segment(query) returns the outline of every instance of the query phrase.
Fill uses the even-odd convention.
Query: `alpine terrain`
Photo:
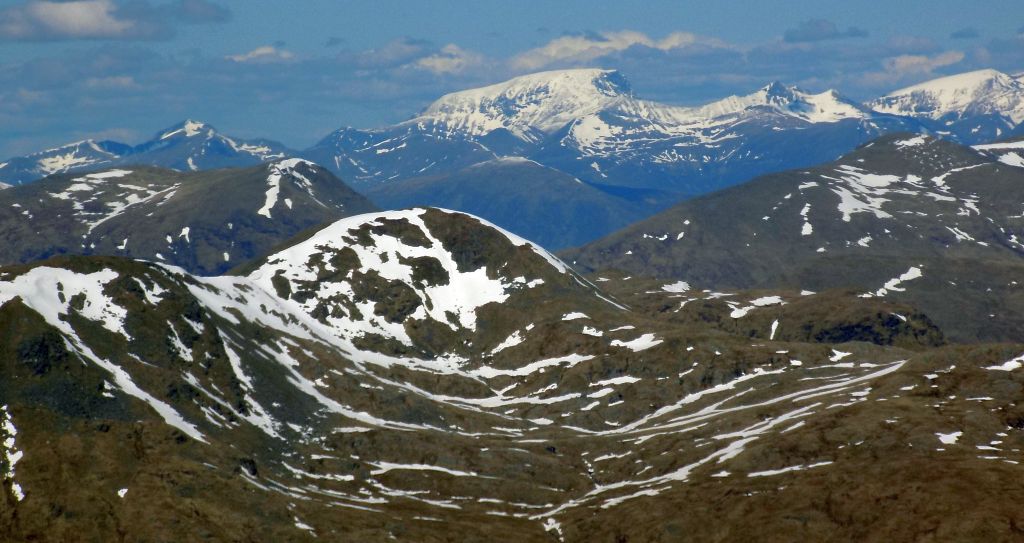
[[[812,10],[785,10],[769,2],[606,2],[448,2],[153,0],[10,0],[0,3],[0,447],[0,543],[872,543],[1024,543],[1024,27],[1024,4],[1009,0],[957,10],[954,2],[823,2]]]
[[[802,540],[970,540],[1009,541],[1019,536],[1024,413],[1019,406],[1022,345],[948,345],[929,317],[901,303],[849,293],[698,291],[683,283],[600,276],[591,284],[542,248],[468,215],[431,208],[347,217],[303,236],[228,276],[200,277],[170,265],[106,256],[63,257],[0,269],[0,377],[3,495],[0,505],[0,537],[6,540],[455,541],[729,540],[775,538]]]

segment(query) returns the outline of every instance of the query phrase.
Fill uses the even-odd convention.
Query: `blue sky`
[[[271,0],[0,0],[0,156],[9,156],[87,137],[112,138],[133,144],[184,118],[202,119],[235,136],[272,138],[301,149],[341,126],[371,127],[407,118],[444,92],[490,83],[531,71],[576,67],[617,68],[627,76],[638,96],[679,104],[698,104],[723,96],[750,92],[775,79],[816,91],[834,87],[851,98],[865,99],[935,76],[988,67],[1015,73],[1024,71],[1024,1],[991,0],[984,3],[944,0],[886,2],[849,0],[729,1],[483,1],[470,2]]]

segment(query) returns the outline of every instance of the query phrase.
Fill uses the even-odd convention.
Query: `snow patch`
[[[655,334],[651,333],[647,333],[633,340],[628,341],[614,340],[609,344],[614,347],[620,347],[627,348],[635,352],[639,352],[653,347],[663,343],[663,340],[656,338]]]

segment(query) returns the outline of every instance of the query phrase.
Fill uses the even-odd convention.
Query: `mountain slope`
[[[874,112],[831,91],[813,95],[775,82],[747,96],[735,96],[695,109],[636,99],[623,75],[611,70],[579,69],[531,74],[483,88],[462,91],[443,96],[414,118],[396,125],[373,130],[341,129],[303,155],[334,169],[358,187],[369,187],[411,177],[445,174],[496,156],[523,156],[590,182],[696,194],[723,187],[761,173],[830,159],[886,131],[919,129],[917,121]]]
[[[624,308],[533,244],[463,214],[420,209],[345,218],[256,263],[245,276],[195,277],[170,267],[109,257],[76,257],[0,270],[0,405],[4,506],[0,511],[0,537],[13,540],[64,539],[397,540],[423,541],[464,540],[519,541],[709,538],[746,539],[767,534],[804,539],[908,539],[922,525],[950,539],[1004,538],[1021,519],[1019,485],[984,484],[1021,477],[1016,346],[901,349],[867,344],[775,342],[693,324],[675,323]],[[737,321],[787,318],[783,305],[757,304],[743,296],[734,301],[753,305]],[[903,311],[915,326],[928,326],[900,305],[852,298],[870,312]],[[636,297],[674,305],[683,294],[674,286]],[[884,326],[909,333],[909,322],[889,318]],[[821,488],[838,484],[852,491],[827,495]],[[779,303],[803,304],[787,293]]]
[[[497,157],[495,153],[481,143],[459,138],[453,139],[422,131],[415,127],[390,131],[380,131],[345,128],[333,132],[315,145],[300,154],[305,158],[325,166],[360,189],[365,189],[380,183],[420,176],[451,172]],[[388,165],[386,170],[380,167],[384,164]]]
[[[54,174],[88,171],[117,166],[140,165],[156,166],[184,171],[191,171],[231,167],[248,166],[294,154],[280,144],[267,140],[240,140],[220,134],[212,127],[201,122],[188,120],[158,133],[150,140],[134,147],[117,142],[88,140],[25,156],[10,159],[0,165],[0,181],[14,185],[26,183]]]
[[[366,195],[381,207],[391,209],[418,206],[432,206],[467,212],[485,219],[552,249],[559,249],[581,245],[648,216],[669,205],[673,200],[667,195],[637,193],[618,195],[610,193],[558,171],[520,157],[508,157],[480,163],[450,174],[416,178],[380,185],[367,190]]]
[[[1011,166],[1024,167],[1024,136],[987,144],[974,146],[975,149],[996,158],[998,161]]]
[[[1024,221],[1020,202],[1024,201],[1024,169],[1009,166],[969,148],[923,136],[894,135],[872,142],[828,165],[766,176],[734,188],[686,202],[577,251],[567,252],[566,257],[585,269],[618,269],[633,273],[672,277],[712,288],[791,288],[815,290],[840,287],[858,288],[865,294],[910,302],[932,317],[951,337],[961,340],[1013,340],[1021,337],[1024,301],[1015,284],[1024,267]],[[950,287],[957,292],[955,299],[949,296]]]
[[[3,233],[0,261],[7,264],[34,261],[61,254],[120,255],[169,263],[200,274],[217,274],[263,253],[302,230],[320,223],[376,209],[369,201],[352,191],[328,171],[304,160],[288,159],[244,169],[225,169],[190,174],[148,167],[104,170],[83,175],[63,174],[0,192],[0,223]]]
[[[898,90],[868,103],[869,107],[882,112],[919,118],[928,121],[928,125],[938,133],[952,135],[960,141],[969,144],[991,142],[1008,136],[1024,123],[1024,84],[1021,80],[995,70],[979,70],[936,79]]]

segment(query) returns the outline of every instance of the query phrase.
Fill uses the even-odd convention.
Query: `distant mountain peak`
[[[628,81],[618,71],[598,69],[576,69],[543,72],[521,76],[494,85],[452,93],[441,97],[425,109],[422,114],[408,122],[413,123],[431,122],[445,126],[448,130],[465,131],[472,135],[483,135],[502,127],[524,138],[533,128],[547,133],[556,130],[577,119],[598,112],[632,95]]]
[[[809,93],[794,86],[774,81],[750,94],[742,96],[731,96],[695,109],[695,116],[711,118],[736,115],[757,107],[769,107],[784,115],[799,118],[811,123],[824,122],[835,122],[847,119],[860,119],[869,117],[871,113],[858,104],[844,97],[832,89],[816,94]]]
[[[934,79],[895,91],[868,103],[872,108],[883,113],[921,117],[935,120],[983,115],[1001,115],[1015,125],[1024,121],[1024,82],[994,69],[983,69]]]
[[[1006,85],[1012,85],[1014,78],[1002,72],[992,69],[981,69],[937,78],[897,90],[887,95],[887,97],[896,96],[922,91],[945,92],[954,92],[975,91],[982,88]]]
[[[204,130],[208,131],[208,137],[213,135],[217,132],[213,127],[203,122],[187,119],[161,132],[155,139],[159,140],[163,140],[180,135],[187,138],[194,137],[201,134]]]
[[[794,95],[795,87],[791,87],[786,85],[780,81],[776,80],[771,82],[760,90],[767,96],[791,99]]]

